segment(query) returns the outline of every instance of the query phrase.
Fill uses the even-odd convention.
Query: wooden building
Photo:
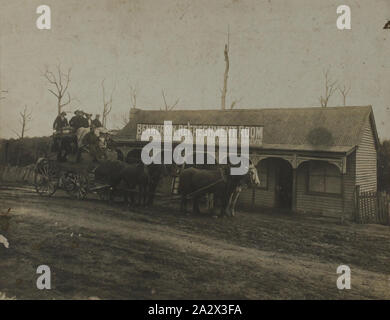
[[[133,149],[142,147],[139,137],[140,129],[146,126],[158,126],[163,124],[164,120],[171,121],[174,125],[191,126],[228,126],[247,127],[257,135],[250,145],[250,158],[258,166],[261,187],[245,190],[240,197],[240,205],[250,207],[278,207],[299,212],[315,212],[335,216],[351,216],[354,211],[354,191],[358,185],[362,191],[377,191],[377,153],[379,142],[371,105],[362,107],[290,108],[268,109],[207,110],[149,111],[137,109],[132,110],[130,123],[116,135],[115,140],[119,145],[124,156]]]

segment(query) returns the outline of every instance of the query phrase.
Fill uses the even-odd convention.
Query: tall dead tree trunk
[[[130,102],[131,104],[128,116],[128,121],[130,121],[131,113],[131,109],[135,109],[137,106],[137,90],[135,86],[130,86]]]
[[[46,69],[43,75],[50,84],[55,87],[52,89],[48,89],[57,99],[57,106],[58,116],[62,111],[63,107],[69,104],[72,100],[68,91],[68,88],[70,80],[71,68],[68,68],[67,73],[62,73],[60,65],[57,65],[57,70],[56,74],[47,68]],[[63,99],[66,95],[67,101],[63,102]]]
[[[346,106],[346,99],[350,91],[351,87],[349,86],[344,85],[343,87],[338,87],[338,90],[342,96],[343,100],[343,106]]]
[[[21,156],[23,144],[22,146],[21,141],[25,136],[25,134],[28,130],[27,124],[32,120],[32,111],[29,112],[27,106],[25,106],[22,112],[19,112],[20,117],[19,118],[20,127],[20,131],[13,130],[19,140],[17,143],[17,149],[16,164],[20,166],[21,160]]]
[[[112,106],[113,94],[115,90],[115,84],[111,92],[109,100],[106,100],[106,95],[105,91],[104,82],[105,81],[104,78],[101,84],[102,88],[103,103],[102,122],[103,127],[106,128],[107,124],[108,116],[110,113],[112,109]]]
[[[337,88],[336,83],[337,85],[337,81],[331,81],[329,77],[329,70],[326,70],[326,72],[324,72],[325,82],[325,89],[324,96],[321,96],[320,99],[321,107],[327,107],[330,97],[332,96]]]
[[[164,110],[166,111],[170,111],[174,109],[176,107],[180,100],[179,98],[177,99],[176,100],[173,104],[168,104],[166,98],[165,92],[166,91],[162,90],[162,94],[164,105]],[[162,110],[161,107],[160,110]]]
[[[226,102],[227,88],[228,82],[229,64],[229,44],[225,44],[224,52],[225,66],[224,79],[224,83],[221,96],[221,109],[224,110],[226,109]]]
[[[25,106],[23,112],[20,112],[19,115],[20,115],[19,122],[21,126],[20,128],[20,132],[13,130],[16,135],[19,139],[23,139],[25,135],[25,134],[28,130],[27,124],[32,120],[32,111],[29,112],[27,106]]]

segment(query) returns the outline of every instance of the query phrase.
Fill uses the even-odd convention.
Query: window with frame
[[[339,169],[335,166],[329,163],[323,162],[317,162],[313,161],[309,163],[308,186],[308,191],[316,193],[337,194],[341,194],[342,190],[342,182],[341,175]]]
[[[258,186],[258,188],[263,189],[267,189],[268,187],[268,162],[265,158],[265,160],[260,160],[256,167],[258,172],[258,176],[260,181],[260,186]]]

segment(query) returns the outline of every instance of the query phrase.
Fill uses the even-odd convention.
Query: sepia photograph
[[[178,318],[206,315],[245,316],[243,300],[390,300],[390,29],[390,0],[45,0],[0,0],[0,300],[146,300],[141,313],[146,316]],[[187,308],[169,301],[194,301]]]

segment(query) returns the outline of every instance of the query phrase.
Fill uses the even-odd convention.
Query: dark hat
[[[59,114],[62,115],[66,115],[66,113],[67,112],[63,111]]]

